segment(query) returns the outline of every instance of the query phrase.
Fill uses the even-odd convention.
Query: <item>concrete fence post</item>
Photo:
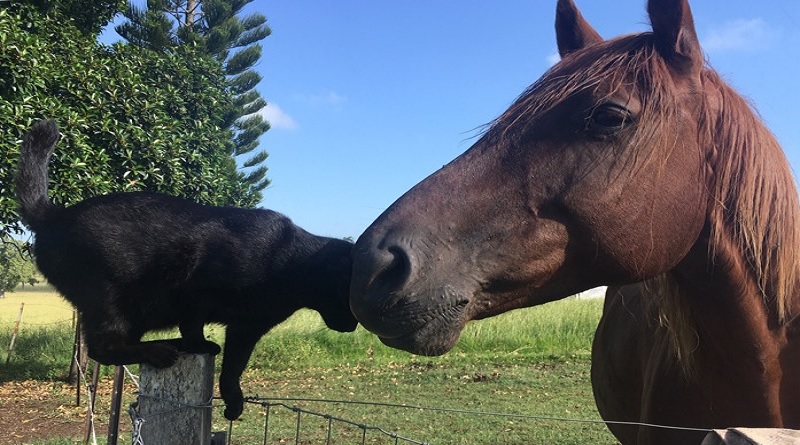
[[[142,442],[146,445],[207,445],[211,443],[211,422],[212,412],[210,404],[213,393],[214,371],[214,357],[208,354],[181,354],[175,365],[164,369],[158,369],[145,364],[140,365],[139,415],[145,420],[141,427]]]

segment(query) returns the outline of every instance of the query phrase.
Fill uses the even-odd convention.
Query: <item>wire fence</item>
[[[264,419],[259,427],[257,422],[219,422],[221,415],[217,417],[216,428],[227,424],[227,431],[211,445],[264,444],[318,444],[333,445],[342,443],[353,444],[408,444],[425,445],[436,443],[436,439],[413,437],[417,432],[412,434],[372,423],[361,416],[360,420],[354,420],[348,406],[357,406],[385,410],[410,410],[421,413],[422,418],[434,425],[437,421],[424,413],[438,413],[463,415],[474,417],[476,423],[483,423],[480,419],[488,417],[497,417],[533,421],[602,425],[616,424],[663,429],[697,431],[707,433],[712,429],[682,427],[634,422],[609,421],[598,419],[587,419],[441,407],[357,400],[298,397],[265,397],[254,395],[245,398],[245,411],[252,421],[254,411]],[[135,401],[127,408],[130,419],[130,435],[119,442],[137,445],[155,445],[144,441],[142,433],[148,426],[148,421],[177,411],[199,409],[211,409],[220,414],[224,405],[219,398],[213,398],[204,403],[190,404],[158,397],[143,393],[139,384],[139,378],[126,367],[122,367],[124,379],[129,380],[135,390],[127,396],[135,395]],[[85,443],[98,444],[96,428],[99,420],[93,410],[96,386],[89,377],[89,368],[81,369],[79,374],[87,400],[87,426]],[[138,402],[148,398],[171,403],[173,408],[143,416],[138,411]]]
[[[293,440],[296,444],[300,443],[303,421],[303,416],[314,417],[325,420],[324,435],[325,439],[323,443],[327,445],[334,443],[333,439],[337,426],[342,425],[355,428],[360,434],[360,440],[354,443],[366,445],[368,433],[376,434],[391,439],[394,444],[405,443],[420,445],[428,445],[428,442],[415,440],[380,427],[358,422],[335,416],[306,409],[280,401],[255,397],[248,397],[245,403],[259,405],[264,411],[264,427],[263,444],[268,445],[270,429],[270,416],[272,409],[284,409],[296,414],[295,427]],[[228,439],[227,444],[231,445],[233,438],[233,422],[229,422]],[[283,400],[308,401],[314,401],[310,399],[285,399]]]
[[[342,442],[365,445],[370,443],[430,445],[427,441],[416,440],[379,426],[354,421],[344,417],[316,411],[289,404],[290,401],[319,401],[323,399],[272,399],[253,396],[245,398],[245,407],[260,407],[264,417],[263,432],[260,436],[264,445],[271,443],[293,443],[297,445],[308,443],[321,443],[331,445]],[[160,416],[166,416],[179,411],[200,409],[223,408],[224,404],[219,402],[221,398],[213,398],[203,404],[190,404],[142,393],[139,383],[139,377],[131,372],[128,367],[122,366],[124,378],[130,380],[136,388],[135,401],[128,406],[131,425],[130,444],[135,445],[155,445],[145,442],[143,432],[149,422]],[[86,370],[79,367],[80,380],[86,393],[87,407],[87,420],[84,443],[98,445],[98,420],[94,409],[97,387],[89,377],[88,365]],[[239,429],[234,426],[235,422],[229,421],[222,441],[212,441],[212,445],[232,445],[236,443],[253,444],[252,435],[242,435],[243,441],[239,441]],[[149,399],[165,402],[173,407],[143,416],[138,409],[142,399]],[[276,411],[282,411],[291,415],[292,422],[276,420],[279,415]],[[117,445],[116,433],[112,442],[110,431],[116,426],[109,424],[109,434],[108,445]],[[309,419],[321,419],[324,424],[321,437],[319,424],[314,425]],[[345,402],[332,400],[327,403],[339,403],[364,404],[364,402]],[[386,440],[380,441],[379,436]]]
[[[590,424],[606,426],[612,424],[709,433],[712,429],[673,426],[648,423],[560,417],[449,408],[367,401],[312,398],[298,398],[249,396],[245,398],[245,405],[260,407],[264,418],[261,442],[264,445],[271,443],[293,443],[297,445],[308,443],[322,443],[330,445],[342,442],[363,445],[370,443],[430,445],[430,441],[413,439],[395,431],[323,412],[298,406],[298,403],[314,402],[329,405],[357,405],[388,409],[396,409],[457,414],[478,417],[499,417],[539,421]],[[253,444],[253,434],[245,435],[243,441],[238,441],[236,422],[229,421],[225,437],[224,445],[233,445],[237,443]],[[135,414],[135,402],[131,408],[134,445],[146,445],[141,437],[141,431],[146,419]],[[172,401],[176,407],[170,411],[156,414],[165,414],[184,409],[211,408],[219,408],[225,405],[217,404],[190,405]],[[279,424],[283,431],[275,432],[277,411],[283,411],[284,419]],[[138,394],[139,398],[152,396]],[[308,419],[322,420],[315,423]]]
[[[322,443],[332,445],[344,439],[347,443],[364,445],[368,443],[380,443],[429,445],[428,442],[413,439],[381,427],[351,420],[343,417],[299,407],[279,400],[262,399],[257,397],[247,397],[245,401],[246,405],[260,407],[264,416],[262,441],[263,445],[271,443]],[[225,406],[212,403],[220,398],[215,398],[204,404],[188,404],[177,401],[156,397],[138,392],[138,399],[129,406],[128,412],[131,419],[132,445],[146,445],[143,436],[143,429],[147,426],[147,421],[159,416],[167,415],[184,410],[219,408]],[[144,416],[139,413],[139,401],[144,398],[170,403],[174,408]],[[238,428],[234,427],[235,422],[229,421],[223,445],[232,445],[236,443]],[[277,409],[291,414],[292,422],[276,422]],[[253,444],[252,435],[246,435],[244,443]],[[312,425],[309,419],[323,420],[322,429],[319,423]],[[283,430],[275,432],[276,427]],[[389,440],[381,442],[380,438]],[[305,399],[291,399],[301,401]]]
[[[298,441],[300,428],[300,413],[309,414],[328,419],[332,416],[303,409],[291,404],[291,402],[317,402],[330,405],[336,404],[370,406],[380,408],[397,409],[465,415],[477,418],[484,417],[498,417],[538,421],[585,424],[589,424],[605,426],[614,424],[661,429],[702,432],[707,433],[714,431],[711,429],[661,425],[649,423],[620,421],[611,421],[599,419],[585,419],[554,416],[531,415],[514,413],[449,408],[367,401],[322,399],[316,398],[266,398],[255,396],[246,398],[246,402],[262,406],[267,412],[267,422],[270,407],[281,407],[298,413],[297,424],[297,432],[293,439]],[[403,442],[417,444],[428,444],[428,442],[421,442],[400,436],[394,433],[378,428],[352,422],[338,418],[341,422],[350,424],[364,430],[375,430],[395,439],[395,443]],[[266,432],[268,427],[265,423],[265,438],[264,445],[267,445]],[[362,437],[361,445],[366,443]],[[324,441],[326,445],[330,444],[330,441]]]

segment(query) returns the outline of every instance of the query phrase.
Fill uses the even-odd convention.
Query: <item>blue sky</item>
[[[267,163],[272,184],[265,192],[262,206],[282,212],[314,234],[356,238],[390,204],[413,185],[468,148],[481,127],[499,114],[557,59],[554,27],[555,0],[451,1],[412,0],[397,2],[354,0],[326,1],[254,0],[246,11],[265,14],[274,33],[263,41],[264,53],[256,69],[265,77],[258,88],[270,105],[263,113],[273,126],[261,139],[261,148],[270,153]],[[800,4],[797,0],[745,1],[702,0],[691,2],[697,30],[711,65],[751,101],[782,144],[796,172],[800,172],[800,25]],[[585,16],[605,38],[648,29],[644,0],[576,0]]]

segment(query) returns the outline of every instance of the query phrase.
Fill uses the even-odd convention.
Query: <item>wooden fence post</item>
[[[21,303],[19,313],[15,324],[13,330],[8,350],[7,354],[6,365],[9,364],[14,347],[15,342],[19,329],[20,323],[21,323],[24,306],[25,302]]]
[[[75,331],[73,346],[73,351],[67,381],[76,384],[76,406],[80,406],[80,397],[82,384],[80,374],[82,369],[88,369],[88,351],[85,345],[85,341],[82,330],[81,316],[77,311],[73,311],[73,328]]]
[[[211,420],[212,412],[210,404],[213,393],[214,371],[214,357],[208,354],[181,354],[176,364],[161,370],[145,364],[140,365],[139,415],[145,420],[141,427],[141,436],[144,444],[163,445],[208,445],[211,440]]]
[[[123,366],[115,366],[114,381],[113,386],[108,428],[107,445],[117,445],[118,441],[120,412],[121,411],[125,373]]]

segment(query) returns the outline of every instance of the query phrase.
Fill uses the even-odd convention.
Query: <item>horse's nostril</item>
[[[391,260],[386,267],[377,273],[372,283],[372,286],[382,288],[389,292],[402,287],[409,279],[412,268],[410,257],[404,249],[398,246],[391,246],[387,250],[391,256]]]
[[[366,326],[378,319],[387,308],[393,304],[393,299],[398,296],[398,291],[402,290],[413,277],[414,269],[414,258],[410,250],[404,246],[402,241],[395,238],[390,240],[384,237],[377,240],[363,236],[357,244],[354,250],[353,275],[351,286],[351,309],[358,319]]]

